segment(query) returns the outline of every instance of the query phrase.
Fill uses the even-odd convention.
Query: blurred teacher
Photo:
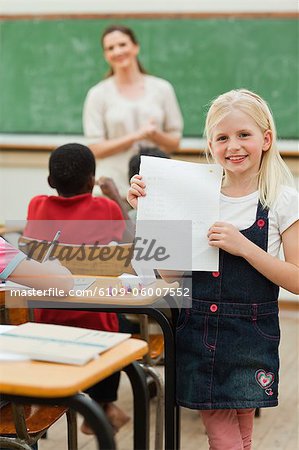
[[[89,146],[97,158],[101,159],[98,174],[113,178],[123,196],[125,196],[128,188],[128,163],[131,157],[139,151],[140,147],[158,147],[168,152],[175,150],[179,145],[182,132],[183,123],[181,114],[173,88],[168,81],[147,74],[138,60],[139,46],[133,31],[126,27],[118,25],[108,27],[104,32],[101,40],[105,58],[111,68],[106,79],[100,82],[89,90],[84,104],[83,119],[84,134],[89,138]]]

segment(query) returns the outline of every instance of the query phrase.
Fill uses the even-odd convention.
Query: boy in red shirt
[[[93,197],[92,192],[95,182],[95,157],[88,147],[80,144],[66,144],[53,151],[50,157],[48,182],[51,187],[57,190],[58,196],[39,195],[32,199],[28,208],[27,225],[24,231],[24,236],[39,240],[51,241],[53,237],[53,229],[62,231],[58,243],[73,244],[98,244],[103,245],[113,241],[119,242],[127,239],[127,232],[123,214],[119,206],[112,200],[102,197]],[[110,331],[119,331],[118,320],[116,313],[102,313],[83,311],[39,309],[35,311],[36,321],[41,322]],[[87,392],[92,398],[103,406],[109,420],[116,431],[129,420],[128,416],[113,403],[117,398],[117,391],[119,383],[119,372],[90,388]],[[80,431],[92,435],[92,431],[84,420]]]

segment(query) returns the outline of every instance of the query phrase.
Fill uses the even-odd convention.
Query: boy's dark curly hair
[[[87,146],[76,143],[70,143],[61,146],[54,150],[51,155],[49,161],[49,176],[53,188],[54,186],[61,195],[75,195],[81,192],[90,177],[95,175],[95,169],[96,165],[94,156],[90,149]]]

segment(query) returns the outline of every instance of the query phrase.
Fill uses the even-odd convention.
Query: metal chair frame
[[[38,433],[35,433],[33,436],[27,429],[24,411],[24,406],[16,403],[11,403],[12,411],[13,415],[13,419],[16,431],[16,437],[4,436],[0,436],[0,448],[8,448],[17,449],[32,450],[31,447],[34,444],[42,437],[52,424],[47,428]],[[69,409],[66,411],[67,423],[67,430],[68,450],[78,450],[77,427],[77,419],[75,411]]]

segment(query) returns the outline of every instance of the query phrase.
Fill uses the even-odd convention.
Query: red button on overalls
[[[212,276],[215,277],[219,277],[220,273],[221,272],[212,272]]]
[[[216,312],[218,310],[218,306],[216,304],[212,304],[210,307],[210,311],[212,312]]]
[[[257,222],[258,227],[261,229],[265,226],[265,220],[261,219],[260,218]]]

